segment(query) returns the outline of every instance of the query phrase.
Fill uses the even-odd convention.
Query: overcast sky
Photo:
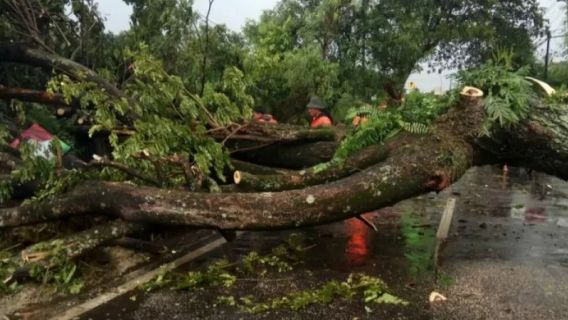
[[[248,19],[257,20],[263,11],[274,7],[278,0],[215,0],[211,11],[210,20],[214,23],[221,24],[225,24],[230,28],[236,31],[240,31]],[[129,18],[132,10],[120,0],[98,0],[99,10],[106,19],[107,28],[111,31],[117,33],[129,28]],[[565,34],[566,30],[564,23],[566,10],[565,9],[565,3],[557,0],[539,0],[545,9],[546,17],[550,23],[553,36]],[[428,91],[440,88],[448,89],[450,82],[448,75],[452,72],[446,72],[440,75],[438,74],[433,75],[425,72],[412,75],[409,81],[415,81],[419,88],[424,91]],[[563,56],[563,38],[558,38],[552,40],[552,60],[560,60]],[[208,0],[194,0],[195,7],[197,11],[205,15],[208,5]],[[543,41],[537,39],[537,43],[542,43],[538,49],[537,56],[543,59],[546,47]]]
[[[236,31],[240,31],[247,19],[255,19],[259,18],[263,10],[272,9],[279,0],[215,0],[211,11],[210,20],[214,23],[221,24],[225,24],[230,28]],[[119,32],[129,28],[129,18],[132,10],[123,1],[117,0],[96,0],[99,5],[99,10],[107,20],[107,28],[113,32]],[[194,8],[205,16],[208,6],[208,0],[194,0]]]

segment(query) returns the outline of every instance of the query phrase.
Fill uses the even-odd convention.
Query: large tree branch
[[[226,229],[261,229],[295,227],[318,224],[344,219],[375,209],[390,205],[428,191],[441,189],[447,186],[449,176],[456,180],[473,164],[475,157],[474,149],[469,141],[477,132],[483,118],[470,115],[482,113],[481,107],[476,106],[477,110],[468,110],[470,117],[464,118],[459,110],[444,119],[432,135],[418,136],[404,133],[391,141],[398,146],[386,161],[341,180],[304,189],[280,192],[219,194],[195,193],[134,186],[122,183],[100,182],[86,183],[69,193],[44,202],[0,210],[0,226],[5,227],[27,224],[81,214],[104,213],[120,217],[128,221],[164,224],[175,224]]]
[[[387,158],[391,144],[375,146],[365,149],[351,157],[343,163],[330,162],[328,167],[322,168],[318,166],[309,169],[293,172],[288,171],[282,174],[259,175],[248,173],[244,171],[236,171],[234,174],[234,182],[246,190],[265,191],[280,191],[304,188],[305,187],[334,181],[367,168],[372,165],[379,163]]]
[[[75,79],[92,82],[96,84],[106,91],[110,95],[117,98],[122,98],[126,95],[115,86],[92,70],[80,64],[73,61],[54,54],[44,52],[40,50],[25,47],[11,43],[2,42],[0,45],[0,62],[9,62],[26,64],[54,70],[58,72],[66,74]]]
[[[33,102],[50,105],[61,106],[68,106],[68,104],[63,96],[59,94],[55,94],[43,91],[21,88],[5,87],[0,84],[0,99],[14,99],[24,101]]]
[[[275,144],[253,150],[249,150],[240,143],[232,145],[232,148],[244,150],[233,154],[235,158],[246,161],[267,166],[291,169],[301,169],[308,168],[327,161],[331,160],[339,144],[338,142],[332,141],[321,141],[308,143],[303,142],[297,143]]]
[[[120,220],[115,220],[94,227],[89,229],[67,237],[38,243],[31,246],[23,250],[20,255],[20,258],[16,258],[16,264],[23,266],[14,271],[9,278],[0,280],[7,284],[14,282],[21,282],[29,278],[30,272],[34,266],[40,266],[50,269],[58,266],[53,264],[60,258],[61,253],[68,259],[72,260],[82,256],[102,245],[123,239],[126,236],[143,231],[145,227],[144,225],[125,222]]]
[[[388,142],[391,146],[389,156],[385,161],[337,181],[290,191],[254,193],[195,193],[136,186],[131,184],[106,182],[86,182],[70,192],[39,203],[34,203],[0,210],[0,227],[11,227],[84,214],[105,214],[119,217],[127,221],[229,229],[269,229],[308,226],[340,220],[389,205],[431,191],[440,191],[458,179],[469,167],[503,159],[515,160],[530,168],[540,168],[564,178],[568,178],[566,162],[568,158],[568,127],[564,119],[568,116],[568,108],[551,109],[541,108],[534,109],[530,118],[511,129],[506,129],[487,143],[478,137],[485,119],[485,113],[480,103],[455,108],[437,121],[430,134],[421,136],[404,133],[398,135]],[[512,143],[511,149],[519,148],[515,157],[499,157],[506,144]],[[500,137],[515,139],[503,141]]]
[[[541,106],[534,106],[529,118],[512,128],[499,130],[490,137],[480,138],[476,144],[493,156],[496,160],[513,165],[530,168],[550,174],[568,181],[568,105],[555,107]]]

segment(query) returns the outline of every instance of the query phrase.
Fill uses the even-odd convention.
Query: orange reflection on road
[[[358,266],[364,264],[368,257],[370,252],[369,248],[368,239],[370,233],[370,229],[361,220],[355,219],[345,220],[345,226],[346,230],[349,237],[346,245],[345,254],[346,260],[349,265],[354,266]]]

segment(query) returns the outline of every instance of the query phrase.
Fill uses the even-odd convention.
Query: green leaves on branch
[[[236,277],[227,270],[232,265],[226,260],[222,259],[214,262],[204,271],[193,271],[182,274],[168,271],[164,269],[152,280],[144,285],[143,287],[147,292],[166,287],[176,290],[202,289],[214,286],[232,287],[236,281]]]
[[[524,68],[512,72],[508,63],[503,63],[498,61],[488,63],[471,70],[458,72],[457,78],[460,84],[477,87],[484,91],[485,95],[485,108],[490,122],[498,125],[502,127],[509,127],[526,118],[530,110],[530,104],[535,95],[530,83],[525,78],[528,70]]]
[[[378,144],[395,135],[402,130],[417,134],[427,134],[431,124],[438,116],[446,111],[451,104],[451,97],[441,97],[430,94],[424,94],[417,91],[413,91],[406,96],[405,101],[401,107],[395,108],[388,108],[384,110],[369,105],[353,108],[347,112],[347,119],[350,120],[358,116],[365,118],[367,122],[362,122],[359,126],[350,132],[350,133],[337,150],[333,161],[343,161],[356,152],[374,144]]]
[[[134,98],[119,100],[108,97],[104,92],[88,83],[75,83],[64,77],[55,77],[50,86],[52,91],[62,92],[67,98],[79,96],[82,108],[87,112],[94,112],[94,124],[90,130],[91,135],[99,131],[110,133],[109,140],[113,149],[113,160],[141,172],[157,177],[166,186],[175,186],[188,183],[187,178],[188,172],[182,173],[180,167],[174,168],[165,161],[159,163],[135,156],[143,152],[154,159],[163,159],[173,156],[186,162],[196,181],[211,181],[212,177],[224,181],[223,170],[227,162],[228,156],[222,145],[209,136],[208,130],[222,128],[234,123],[250,119],[252,112],[253,98],[247,94],[248,84],[242,72],[234,67],[229,67],[225,70],[222,81],[214,85],[207,83],[203,97],[198,96],[187,89],[181,77],[168,74],[163,67],[163,63],[150,55],[146,46],[142,45],[138,51],[127,50],[125,54],[128,60],[132,62],[133,75],[125,84],[123,89],[126,95]],[[131,134],[126,138],[118,136],[125,127]],[[114,178],[125,179],[120,174]]]
[[[23,287],[15,281],[8,285],[4,284],[4,280],[9,279],[16,271],[29,269],[29,276],[34,280],[44,285],[50,285],[57,293],[72,294],[77,294],[82,290],[84,283],[80,276],[80,271],[76,263],[70,260],[67,253],[68,249],[64,247],[62,241],[53,241],[49,243],[43,243],[34,247],[37,253],[45,254],[48,257],[42,264],[34,263],[27,264],[19,257],[7,251],[0,251],[0,293],[9,294],[15,293]]]
[[[43,264],[34,264],[30,271],[30,276],[34,279],[44,284],[52,284],[58,292],[73,294],[79,293],[82,289],[84,285],[83,281],[78,276],[79,273],[77,265],[72,261],[70,259],[66,248],[61,240],[56,240],[49,243],[50,244],[44,243],[45,247],[37,245],[32,248],[39,253],[43,250],[47,250],[48,260]]]
[[[31,143],[22,143],[20,146],[21,164],[11,171],[8,179],[4,179],[0,184],[0,203],[9,199],[12,194],[11,183],[17,183],[21,184],[28,183],[33,183],[37,188],[35,195],[30,201],[42,200],[52,195],[62,193],[68,191],[83,179],[88,178],[96,178],[95,175],[74,170],[62,171],[60,167],[60,160],[58,155],[62,155],[60,141],[56,138],[51,141],[49,151],[55,156],[49,157],[38,155],[38,145]]]

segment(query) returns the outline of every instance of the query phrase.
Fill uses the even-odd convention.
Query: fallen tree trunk
[[[327,184],[309,187],[304,189],[280,192],[219,194],[196,193],[135,186],[123,183],[101,182],[88,182],[76,188],[71,192],[40,203],[0,210],[0,227],[16,226],[81,214],[110,214],[129,221],[162,224],[174,224],[225,229],[267,229],[306,226],[340,220],[395,203],[431,190],[438,190],[446,187],[450,178],[455,179],[461,176],[474,162],[476,155],[470,141],[476,136],[483,120],[483,111],[480,105],[468,111],[469,117],[465,118],[457,111],[446,117],[430,135],[420,136],[404,133],[388,142],[396,147],[388,159],[363,171]]]
[[[292,170],[282,169],[264,166],[248,162],[235,159],[231,159],[231,163],[234,170],[242,171],[247,172],[254,174],[265,175],[282,175],[295,173]],[[229,172],[228,175],[232,175],[232,172]]]
[[[44,201],[0,210],[0,227],[12,227],[83,214],[108,214],[128,221],[158,224],[187,225],[223,229],[267,229],[296,227],[320,224],[348,218],[395,203],[428,192],[442,190],[458,179],[471,166],[494,162],[503,159],[516,160],[517,164],[532,168],[541,168],[562,178],[568,178],[566,162],[568,158],[568,149],[562,141],[568,141],[568,128],[563,120],[568,116],[568,108],[555,109],[539,108],[532,110],[535,114],[512,129],[503,129],[491,139],[479,138],[486,117],[482,104],[478,102],[469,106],[453,108],[449,113],[441,117],[427,135],[415,135],[408,133],[401,133],[387,142],[385,148],[391,152],[384,161],[345,178],[328,183],[290,191],[251,193],[197,193],[136,186],[131,184],[99,181],[85,182],[70,192]],[[499,140],[501,136],[524,145],[516,158],[496,151],[504,150],[509,141]],[[536,142],[538,151],[521,155],[532,147]]]
[[[221,131],[215,131],[211,132],[212,137],[222,141],[235,140],[251,141],[265,143],[282,143],[300,141],[338,141],[343,135],[343,131],[333,128],[312,129],[293,125],[283,124],[265,124],[252,122],[248,124],[238,126],[231,131],[231,127]]]
[[[499,130],[490,137],[485,137],[478,140],[476,144],[490,155],[490,161],[496,161],[516,166],[526,167],[568,180],[568,105],[553,107],[535,105],[528,119],[508,130]]]

